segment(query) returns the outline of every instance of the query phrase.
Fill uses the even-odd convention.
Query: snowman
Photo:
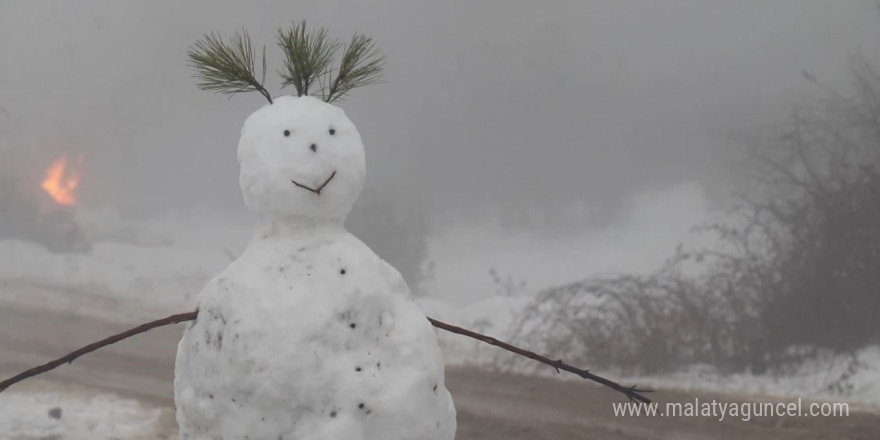
[[[401,275],[344,228],[344,221],[363,187],[365,178],[365,152],[359,132],[341,109],[324,99],[306,95],[268,98],[270,102],[249,116],[243,126],[237,151],[240,168],[240,185],[246,206],[259,218],[252,238],[240,257],[207,284],[197,299],[198,318],[186,328],[177,353],[174,382],[176,411],[181,440],[338,440],[452,440],[456,432],[456,413],[444,380],[444,365],[434,329],[414,301]]]

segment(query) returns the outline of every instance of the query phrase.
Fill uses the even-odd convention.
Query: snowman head
[[[284,86],[295,86],[298,97],[286,96],[273,100],[264,84],[267,65],[263,46],[262,74],[257,73],[258,57],[247,31],[236,32],[228,41],[212,31],[189,48],[188,55],[201,89],[229,95],[258,91],[270,103],[253,113],[244,123],[238,147],[238,158],[241,166],[240,185],[247,207],[261,216],[312,223],[343,223],[363,187],[365,176],[364,148],[358,131],[341,109],[331,104],[354,89],[380,81],[384,59],[369,37],[356,32],[346,45],[330,37],[325,29],[308,30],[303,20],[289,29],[278,29],[277,42],[285,56],[284,69],[280,72]],[[343,53],[339,61],[333,61],[340,49]],[[309,96],[310,90],[319,94],[321,99]]]
[[[363,187],[365,178],[365,155],[361,138],[356,128],[340,108],[310,96],[283,96],[256,111],[245,121],[238,146],[238,159],[241,167],[240,184],[245,203],[250,210],[262,216],[281,217],[312,223],[328,222],[337,223],[344,221]]]

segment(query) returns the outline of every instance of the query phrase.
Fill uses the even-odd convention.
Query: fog
[[[460,440],[502,436],[510,440],[540,438],[802,438],[877,438],[880,401],[880,274],[880,0],[256,0],[0,0],[0,380],[0,430],[13,438],[178,438],[177,420],[224,438],[345,433],[446,432],[446,413],[418,410],[452,389]],[[244,119],[267,103],[258,92],[226,96],[200,91],[186,52],[210,31],[227,37],[244,28],[267,56],[266,88],[275,97],[296,92],[280,85],[284,57],[276,44],[277,31],[304,20],[344,42],[356,31],[370,36],[386,60],[383,82],[354,90],[339,104],[362,135],[367,161],[366,185],[346,222],[346,228],[400,272],[406,284],[351,237],[321,225],[302,225],[309,234],[287,234],[294,225],[264,222],[254,234],[254,217],[242,203],[236,149]],[[310,186],[316,167],[295,170],[294,185],[318,195],[335,178],[322,199],[265,197],[266,201],[325,213],[348,207],[336,197],[356,185],[348,163],[334,169],[322,184]],[[172,313],[155,329],[81,358],[61,358],[55,371],[32,367],[101,338]],[[646,412],[617,413],[623,400],[579,379],[555,383],[574,370],[631,398],[645,388],[656,390],[662,424]],[[853,417],[805,417],[767,411],[802,403],[853,404]],[[450,324],[547,356],[546,366],[464,335]],[[265,189],[264,169],[254,166],[248,188]],[[426,333],[425,315],[439,329]]]
[[[805,71],[829,87],[846,86],[850,77],[849,58],[861,48],[870,49],[880,36],[877,5],[868,1],[830,2],[825,0],[729,1],[629,1],[467,2],[463,1],[133,2],[104,1],[38,2],[21,0],[0,3],[0,144],[6,161],[26,175],[40,176],[52,158],[62,153],[83,158],[78,204],[86,208],[110,208],[127,217],[156,216],[195,208],[232,217],[245,214],[238,187],[235,149],[242,120],[265,102],[256,92],[227,98],[198,90],[185,56],[188,46],[211,29],[227,35],[243,27],[268,50],[268,90],[283,95],[277,73],[282,58],[273,41],[276,30],[302,18],[344,39],[356,30],[371,35],[388,59],[384,83],[355,91],[342,105],[363,136],[368,156],[367,196],[354,213],[376,199],[427,218],[435,229],[462,219],[494,217],[507,226],[584,228],[605,227],[633,210],[626,206],[642,195],[690,184],[705,198],[683,224],[698,223],[702,211],[721,204],[734,178],[729,166],[737,154],[728,134],[785,118],[792,104],[817,95],[817,87],[802,77]],[[645,225],[649,219],[629,219],[623,223]],[[653,202],[650,215],[664,214]]]

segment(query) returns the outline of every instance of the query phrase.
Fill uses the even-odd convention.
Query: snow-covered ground
[[[67,384],[58,384],[39,381],[33,381],[25,385],[5,391],[0,399],[0,440],[107,440],[124,439],[131,440],[160,438],[155,433],[167,430],[168,424],[173,423],[173,416],[169,408],[151,405],[110,393],[105,393]]]
[[[688,390],[710,390],[734,394],[768,395],[791,398],[808,398],[832,401],[844,401],[862,404],[875,410],[880,410],[880,345],[863,348],[855,354],[857,363],[851,371],[851,358],[844,356],[829,356],[816,358],[794,368],[785,374],[776,375],[743,373],[731,374],[722,374],[713,367],[701,365],[690,366],[676,373],[655,377],[628,378],[627,382],[656,387],[671,387]],[[848,376],[844,381],[840,380],[842,376]]]
[[[658,265],[686,235],[695,217],[707,209],[698,190],[685,185],[634,203],[632,221],[607,230],[567,239],[552,238],[543,241],[534,234],[486,230],[485,224],[457,234],[445,229],[429,240],[430,256],[437,270],[427,295],[416,301],[429,316],[504,339],[510,336],[515,317],[530,301],[530,295],[540,289],[600,273],[650,270]],[[61,310],[113,320],[139,321],[191,309],[195,296],[212,276],[224,269],[250,238],[249,224],[222,225],[211,214],[193,217],[169,217],[138,222],[124,221],[111,212],[81,212],[80,220],[96,243],[88,254],[53,254],[38,245],[14,240],[0,240],[0,284],[35,284],[61,288],[27,296],[9,297],[16,289],[4,289],[3,301]],[[739,374],[726,376],[704,366],[692,366],[664,377],[630,378],[640,383],[683,388],[700,388],[734,392],[846,399],[880,406],[880,347],[871,347],[858,353],[859,363],[842,387],[832,387],[848,364],[846,358],[817,360],[783,376]],[[491,365],[499,349],[465,338],[440,331],[441,345],[450,364]],[[525,288],[499,295],[487,271],[495,266],[501,276],[512,275],[516,281],[528,281]],[[657,214],[669,203],[678,203],[681,209],[694,215],[660,219]],[[456,291],[456,295],[440,296],[443,290]],[[468,243],[473,251],[465,252]]]

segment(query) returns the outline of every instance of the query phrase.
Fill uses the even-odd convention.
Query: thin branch
[[[469,337],[545,364],[554,367],[557,371],[562,370],[575,374],[585,379],[593,381],[626,395],[630,400],[634,400],[645,403],[649,403],[652,401],[641,394],[652,390],[640,389],[634,385],[631,387],[626,387],[608,379],[594,374],[586,370],[579,369],[564,363],[561,359],[555,360],[539,355],[535,353],[498,340],[492,337],[433,319],[428,316],[428,320],[436,327],[449,332]]]
[[[804,145],[802,121],[796,109],[792,109],[792,118],[794,122],[794,145],[799,157],[801,163],[813,182],[820,192],[824,190],[822,180],[812,166],[806,154]]]
[[[39,366],[32,368],[17,375],[0,382],[0,393],[12,385],[30,377],[44,373],[54,369],[66,363],[70,364],[76,359],[83,355],[125,339],[158,327],[194,320],[197,318],[197,311],[193,311],[169,316],[165,318],[146,323],[118,334],[109,337],[85,346],[62,357]]]
[[[291,180],[292,183],[298,187],[305,189],[319,196],[320,196],[322,191],[330,182],[335,176],[337,172],[334,170],[332,174],[316,189],[300,183],[294,180]]]
[[[572,373],[610,388],[623,394],[629,399],[645,403],[652,402],[641,393],[651,392],[651,390],[640,389],[635,386],[626,387],[615,382],[584,370],[573,367],[560,360],[553,360],[535,353],[498,340],[492,337],[450,324],[428,317],[428,321],[437,328],[453,333],[469,337],[554,367],[557,371],[562,370]],[[88,345],[50,362],[33,368],[0,382],[0,392],[17,383],[26,379],[52,370],[66,363],[71,363],[80,356],[130,337],[158,327],[196,320],[198,311],[194,311],[169,316],[165,318],[146,323],[139,326]]]

